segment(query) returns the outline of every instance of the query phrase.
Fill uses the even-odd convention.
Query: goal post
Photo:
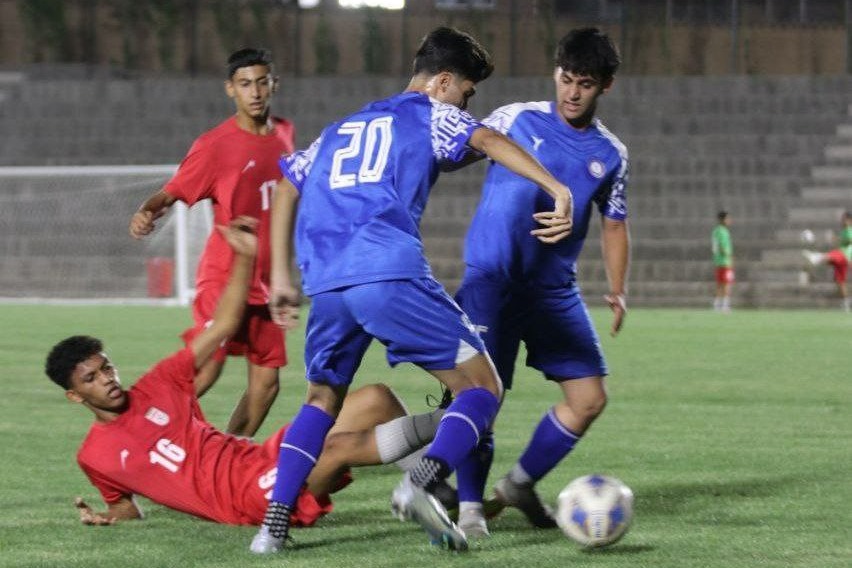
[[[163,186],[176,170],[177,165],[122,165],[118,166],[76,166],[0,167],[0,237],[3,253],[0,257],[0,301],[11,302],[189,304],[194,296],[194,278],[197,262],[213,224],[210,202],[204,201],[190,208],[177,201],[170,213],[158,220],[155,231],[139,241],[128,235],[128,224],[133,213],[145,199]]]

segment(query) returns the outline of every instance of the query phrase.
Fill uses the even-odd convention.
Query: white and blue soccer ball
[[[633,491],[618,478],[597,474],[593,474],[577,478],[567,485],[558,495],[556,518],[557,523],[566,536],[584,547],[601,547],[617,542],[627,531],[633,518]]]
[[[813,244],[815,241],[815,235],[810,229],[806,229],[800,232],[800,239],[802,243],[809,244]]]

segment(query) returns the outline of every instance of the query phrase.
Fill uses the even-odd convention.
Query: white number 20
[[[377,182],[381,179],[387,164],[392,138],[391,126],[393,117],[387,116],[374,119],[368,122],[362,121],[355,121],[343,123],[336,132],[340,135],[347,135],[351,137],[349,143],[346,147],[339,149],[334,153],[329,181],[330,187],[336,189],[354,186],[359,183]],[[343,173],[343,161],[360,157],[361,161],[357,173]]]

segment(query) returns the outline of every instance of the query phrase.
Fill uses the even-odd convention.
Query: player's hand
[[[273,322],[284,330],[294,329],[299,323],[301,297],[299,291],[291,285],[273,285],[270,290],[269,309]]]
[[[611,336],[615,337],[619,332],[623,324],[627,311],[625,295],[612,293],[604,296],[605,300],[613,312],[614,316],[613,323],[611,329]]]
[[[155,221],[164,215],[166,210],[162,209],[156,213],[146,210],[139,210],[132,216],[129,227],[129,233],[134,238],[139,239],[151,233],[155,228]]]
[[[547,212],[538,212],[533,215],[535,221],[544,227],[531,231],[531,234],[543,242],[548,244],[557,242],[570,235],[573,224],[573,197],[571,191],[563,185],[564,189],[554,200],[554,210]]]
[[[259,223],[257,219],[247,216],[239,216],[231,221],[228,226],[217,225],[217,229],[222,235],[231,247],[235,254],[252,257],[257,253],[257,241],[256,230]]]
[[[560,241],[571,234],[572,224],[572,219],[561,216],[554,211],[547,211],[534,213],[533,218],[543,226],[530,232],[534,236],[544,243],[551,244]]]
[[[75,499],[75,506],[77,509],[79,514],[80,522],[85,525],[98,526],[110,525],[115,524],[116,519],[112,517],[108,517],[101,513],[97,513],[90,508],[80,496]]]

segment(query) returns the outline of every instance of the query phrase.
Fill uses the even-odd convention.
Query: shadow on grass
[[[636,496],[635,511],[643,516],[666,516],[680,514],[691,507],[694,500],[704,500],[736,501],[746,498],[763,498],[777,495],[780,490],[796,484],[799,480],[793,476],[740,479],[732,479],[727,481],[711,482],[669,483],[657,486],[636,488]]]

